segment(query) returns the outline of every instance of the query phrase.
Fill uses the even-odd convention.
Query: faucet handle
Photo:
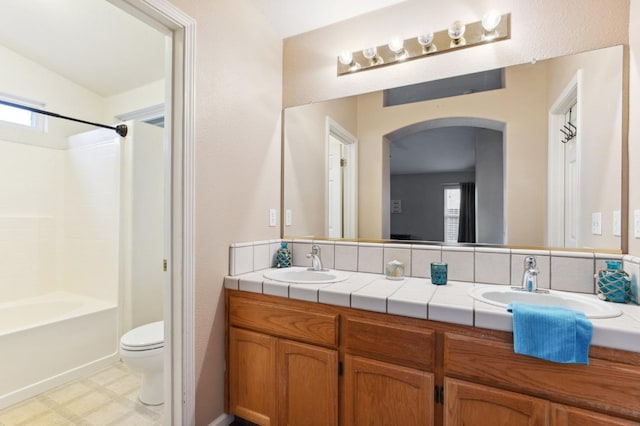
[[[311,248],[311,254],[318,255],[320,254],[320,247],[318,245],[314,244],[313,244]]]
[[[527,256],[524,260],[524,269],[528,269],[535,268],[536,266],[536,261],[535,257],[531,256]]]

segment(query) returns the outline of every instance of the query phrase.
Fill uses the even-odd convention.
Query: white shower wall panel
[[[118,255],[119,233],[120,183],[120,146],[118,138],[114,138],[112,131],[107,140],[99,138],[101,131],[87,133],[98,135],[90,142],[70,142],[70,148],[67,153],[64,182],[65,187],[63,225],[64,229],[63,248],[65,255],[64,269],[65,281],[64,290],[96,298],[114,303],[118,302]]]
[[[61,197],[63,185],[63,170],[65,159],[64,151],[5,141],[0,142],[0,301],[7,301],[30,297],[55,290],[59,287],[61,280],[60,272],[61,255],[58,236],[59,218],[63,207]]]

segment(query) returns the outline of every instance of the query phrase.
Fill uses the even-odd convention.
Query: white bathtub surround
[[[13,302],[0,303],[0,345],[2,349],[0,357],[0,408],[6,407],[71,380],[78,378],[114,362],[117,358],[117,313],[117,308],[115,304],[92,298],[64,292],[57,292]]]

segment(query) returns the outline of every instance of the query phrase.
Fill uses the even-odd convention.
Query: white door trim
[[[571,104],[577,100],[578,104],[578,115],[576,125],[580,130],[582,105],[580,105],[582,85],[582,71],[578,70],[549,109],[548,148],[547,230],[547,246],[556,247],[565,247],[565,214],[564,195],[565,191],[564,172],[565,154],[560,131],[564,122],[564,114]],[[578,129],[576,140],[576,151],[578,160],[577,171],[577,188],[580,184],[580,139],[581,133]],[[580,194],[579,191],[576,195],[576,206],[580,207]]]
[[[168,212],[166,255],[168,262],[168,278],[165,283],[165,322],[165,346],[170,349],[165,357],[165,380],[165,424],[195,425],[195,344],[194,340],[195,232],[195,193],[194,174],[195,124],[195,55],[196,29],[194,20],[166,0],[107,0],[115,5],[172,37],[172,57],[166,73],[172,77],[167,82],[166,103],[171,106],[166,111],[166,127],[170,140],[165,141],[166,157],[171,158],[166,164]]]
[[[343,144],[345,149],[344,154],[347,164],[343,178],[344,179],[343,220],[344,238],[357,238],[358,226],[358,142],[356,137],[329,116],[326,117],[325,152],[325,162],[327,162],[325,169],[325,183],[328,182],[329,170],[328,160],[329,144],[330,144],[329,137],[332,132]],[[329,211],[325,212],[325,230],[328,231],[329,221]],[[329,206],[329,199],[328,188],[325,191],[325,206]]]

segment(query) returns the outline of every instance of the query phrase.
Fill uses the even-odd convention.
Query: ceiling
[[[161,33],[114,6],[108,0],[2,0],[2,10],[0,14],[0,44],[21,55],[32,60],[103,97],[111,96],[163,79],[164,70],[165,36]],[[307,0],[255,0],[257,6],[276,29],[282,38],[308,31],[364,13],[400,2],[405,0],[326,0],[322,2]]]

